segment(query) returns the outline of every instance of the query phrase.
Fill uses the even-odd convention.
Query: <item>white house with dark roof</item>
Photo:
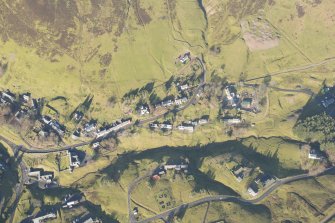
[[[11,103],[15,101],[16,97],[16,96],[15,94],[11,92],[7,89],[6,91],[1,92],[2,99],[3,98],[9,100],[7,101]]]
[[[162,101],[161,104],[163,107],[168,107],[173,105],[174,104],[173,101],[169,99],[170,100]]]
[[[208,119],[202,118],[200,120],[199,118],[198,124],[200,125],[207,124],[208,123]]]
[[[150,123],[149,126],[150,128],[155,129],[159,128],[159,124],[157,123]]]
[[[175,106],[176,105],[181,105],[187,102],[188,99],[185,97],[177,99],[174,101]]]
[[[95,142],[92,144],[92,148],[95,149],[99,148],[100,144],[100,142]]]
[[[96,132],[96,137],[99,138],[105,136],[114,131],[114,132],[119,130],[124,127],[130,124],[131,122],[131,120],[129,119],[125,120],[121,120],[120,122],[117,122],[113,123],[111,127],[108,127],[108,128],[101,131]]]
[[[48,183],[52,183],[54,176],[52,172],[48,172],[43,170],[44,169],[37,169],[31,168],[29,172],[28,171],[28,176],[34,178],[38,181],[44,182],[50,184]]]
[[[178,128],[177,129],[181,131],[192,132],[194,131],[194,126],[188,125],[180,125],[176,127]]]
[[[46,123],[44,124],[49,125],[50,124],[52,120],[51,117],[44,115],[42,118],[43,123]]]
[[[79,111],[76,111],[74,115],[74,120],[78,122],[82,119],[84,115],[83,112]]]
[[[253,184],[250,184],[247,190],[250,195],[254,197],[257,196],[259,190],[257,185],[255,183],[251,183]]]
[[[28,93],[24,93],[19,96],[20,100],[25,103],[28,103],[30,101],[31,97],[31,93],[27,92]]]
[[[65,133],[64,126],[63,126],[56,120],[54,120],[49,123],[49,124],[52,128],[53,129],[59,134],[62,135]]]
[[[173,125],[169,124],[161,124],[159,125],[161,129],[171,130],[173,127]]]
[[[145,105],[143,105],[139,107],[138,112],[139,114],[143,116],[144,115],[146,115],[150,113],[150,109],[149,106]]]
[[[69,166],[71,171],[73,169],[71,168],[76,168],[80,166],[81,162],[80,163],[79,156],[74,152],[69,150],[67,151],[69,158]]]
[[[50,213],[41,214],[43,213],[36,215],[36,216],[33,220],[32,218],[33,223],[43,223],[47,221],[45,220],[52,219],[56,219],[57,217],[56,213],[52,212],[48,212]]]
[[[188,165],[186,164],[167,164],[169,165],[164,165],[164,169],[167,171],[168,170],[173,170],[171,169],[177,170],[181,170],[188,169]]]
[[[323,157],[321,153],[314,149],[310,149],[308,156],[309,159],[318,160],[324,159],[323,158]]]
[[[184,54],[179,56],[178,58],[180,62],[184,64],[191,59],[191,55],[190,52],[188,52],[184,53]]]
[[[180,88],[181,91],[187,90],[189,87],[189,85],[187,84],[183,84],[185,85],[181,85]]]
[[[85,124],[84,127],[84,131],[87,133],[89,133],[96,130],[96,126],[97,126],[95,121],[91,120],[91,121]]]
[[[231,125],[238,124],[242,122],[243,121],[239,118],[225,118],[223,119],[226,124]]]

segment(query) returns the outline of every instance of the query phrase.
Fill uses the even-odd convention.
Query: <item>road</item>
[[[320,223],[331,223],[330,220],[335,220],[332,218],[335,218],[335,208],[333,211],[324,218],[322,219]]]
[[[64,151],[68,150],[72,148],[79,147],[91,144],[97,140],[101,140],[102,138],[97,139],[97,138],[94,139],[90,141],[75,144],[58,147],[44,149],[42,148],[35,148],[31,146],[28,146],[31,148],[27,148],[22,145],[18,147],[17,147],[21,152],[26,153],[44,154],[49,153]],[[198,87],[193,91],[193,95],[192,96],[186,103],[186,104],[180,107],[174,111],[179,112],[186,109],[196,101],[196,96],[200,91],[205,84],[206,80],[206,70],[204,65],[202,61],[197,57],[193,60],[197,60],[200,64],[202,69],[202,78],[200,83]],[[141,120],[139,120],[139,124],[141,125],[152,122],[165,116],[165,115],[174,110],[169,110],[164,113],[145,119]],[[13,143],[9,141],[9,140],[2,136],[0,136],[0,140],[4,141],[8,144]],[[124,130],[136,124],[134,122],[130,124],[125,126],[120,130]]]
[[[240,197],[223,195],[211,196],[205,197],[195,201],[189,203],[185,203],[178,206],[174,208],[154,216],[140,221],[136,221],[130,209],[129,214],[130,223],[148,223],[155,220],[160,219],[164,219],[179,212],[185,208],[190,208],[206,203],[216,201],[222,201],[235,202],[247,205],[256,204],[267,198],[270,194],[281,186],[285,184],[304,179],[312,178],[329,173],[335,173],[335,167],[331,167],[317,174],[303,174],[285,178],[279,179],[273,184],[263,193],[259,197],[250,200],[244,199]],[[139,181],[144,179],[149,176],[146,175],[137,179],[136,180],[135,184],[132,184],[132,187],[135,187],[139,182]],[[130,200],[131,192],[134,188],[128,192],[128,205],[130,205]]]
[[[146,178],[150,177],[154,172],[156,170],[153,170],[149,171],[144,175],[135,179],[128,187],[128,195],[127,193],[128,199],[128,209],[130,222],[136,222],[135,217],[133,214],[133,211],[131,205],[131,194],[132,192],[139,183]]]
[[[314,94],[314,92],[310,89],[306,88],[302,89],[285,89],[272,86],[270,86],[268,87],[277,91],[287,92],[290,93],[288,92],[297,93],[302,93],[306,94],[310,96],[313,96]]]
[[[182,111],[186,109],[196,101],[197,94],[200,92],[201,88],[205,85],[206,81],[206,71],[205,67],[202,62],[199,58],[196,58],[199,62],[202,68],[202,77],[201,82],[197,88],[193,91],[193,95],[192,96],[185,105],[176,109],[176,113]],[[136,179],[128,186],[128,206],[129,216],[130,222],[136,222],[135,218],[132,212],[131,205],[131,193],[136,186],[140,182],[144,179],[151,176],[153,173],[153,171],[149,171],[147,174]],[[167,113],[171,112],[170,110],[166,112],[143,120],[140,120],[140,125],[141,125],[152,122],[160,118],[164,117]]]
[[[335,57],[330,57],[332,58],[328,58],[318,63],[314,63],[306,65],[293,68],[282,71],[280,71],[269,73],[266,74],[258,77],[245,80],[244,82],[248,82],[256,80],[262,79],[268,76],[276,76],[282,74],[307,70],[323,65],[328,63],[333,62],[335,61]]]
[[[94,139],[90,141],[60,147],[48,148],[47,149],[39,148],[27,148],[25,146],[21,145],[18,146],[8,139],[0,135],[0,140],[8,144],[13,151],[14,155],[16,155],[20,152],[24,153],[45,154],[57,152],[64,151],[68,150],[72,148],[88,145],[97,140],[98,139]],[[16,195],[15,201],[9,211],[12,212],[9,223],[12,223],[17,205],[21,197],[23,190],[24,183],[28,181],[27,172],[28,174],[28,169],[21,157],[19,164],[21,171],[21,178],[19,183],[15,189]],[[204,66],[202,62],[198,57],[194,59],[199,61],[202,68],[202,73],[203,77],[199,86],[195,89],[191,98],[185,105],[181,107],[176,109],[176,112],[182,111],[190,106],[196,100],[196,96],[204,85],[206,78],[206,71]],[[170,112],[170,111],[165,112],[165,113],[152,117],[142,120],[140,120],[140,124],[143,124],[151,122],[163,117],[166,114]],[[131,210],[131,200],[129,195],[128,197],[128,205]],[[131,127],[134,123],[123,127],[122,130]],[[132,191],[133,189],[130,184],[128,191]],[[132,185],[135,187],[137,184],[135,181]],[[138,181],[139,182],[143,179],[139,178]],[[151,175],[153,173],[147,173]]]

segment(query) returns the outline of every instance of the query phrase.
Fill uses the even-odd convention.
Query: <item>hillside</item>
[[[29,222],[37,216],[49,213],[50,222],[84,222],[84,218],[93,217],[105,222],[138,223],[161,222],[187,223],[206,222],[249,222],[312,223],[334,218],[335,196],[333,185],[335,169],[335,28],[335,0],[69,0],[1,0],[0,6],[0,220],[6,223]]]

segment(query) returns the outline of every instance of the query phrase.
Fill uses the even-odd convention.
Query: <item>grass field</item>
[[[230,222],[240,222],[247,221],[251,223],[255,222],[272,222],[271,218],[271,214],[270,210],[266,207],[262,205],[246,206],[234,203],[227,202],[214,202],[210,204],[208,211],[207,220],[209,222],[217,221],[218,220]]]
[[[128,16],[118,25],[122,26],[121,35],[113,33],[96,34],[88,27],[92,24],[76,21],[74,27],[69,26],[67,31],[79,36],[72,45],[62,49],[65,46],[45,46],[41,43],[36,43],[36,50],[21,45],[11,39],[0,44],[0,48],[4,56],[8,57],[9,65],[8,74],[1,79],[0,85],[4,88],[8,88],[20,92],[29,91],[36,97],[53,98],[57,96],[67,97],[70,108],[73,108],[89,94],[94,95],[94,107],[91,111],[92,116],[105,120],[122,116],[121,109],[117,105],[113,110],[107,106],[107,98],[115,94],[119,99],[129,90],[140,86],[150,81],[156,81],[160,83],[167,80],[176,71],[175,58],[182,53],[189,50],[196,55],[205,48],[203,36],[206,27],[206,23],[197,1],[181,2],[169,7],[165,2],[159,2],[151,0],[132,5],[129,9]],[[38,32],[51,25],[40,22],[38,16],[27,20],[27,24],[37,22],[38,26],[31,25]],[[91,6],[77,12],[79,14],[83,13],[87,16],[95,16],[95,3]],[[127,10],[125,5],[120,6],[113,4],[105,7],[119,10],[118,13],[124,14]],[[37,56],[36,52],[50,51],[53,47],[57,48],[51,55]],[[116,17],[115,13],[110,16],[108,11],[104,11],[98,16],[107,17]],[[111,60],[105,62],[100,59],[105,55],[110,55]],[[189,15],[197,15],[198,19],[193,21]],[[12,2],[1,6],[11,8]],[[57,50],[65,53],[57,54]],[[76,7],[81,9],[84,4]],[[22,34],[29,36],[29,32]],[[26,13],[23,9],[22,14]]]
[[[275,192],[264,201],[263,203],[269,207],[272,211],[272,216],[274,221],[281,221],[285,220],[309,222],[316,222],[323,219],[323,214],[326,214],[328,209],[331,207],[334,202],[334,192],[332,184],[326,183],[330,180],[333,179],[333,175],[326,175],[315,179],[305,180],[295,182],[284,186]]]

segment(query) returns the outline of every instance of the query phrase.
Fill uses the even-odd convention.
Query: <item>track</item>
[[[303,66],[301,66],[289,69],[283,71],[279,71],[265,74],[261,76],[258,77],[245,80],[244,82],[248,82],[256,80],[262,79],[268,76],[275,76],[283,74],[285,74],[293,72],[303,71],[311,69],[316,67],[321,66],[325,64],[330,63],[335,61],[335,57],[330,57],[332,58],[328,58],[318,63],[314,63]]]

